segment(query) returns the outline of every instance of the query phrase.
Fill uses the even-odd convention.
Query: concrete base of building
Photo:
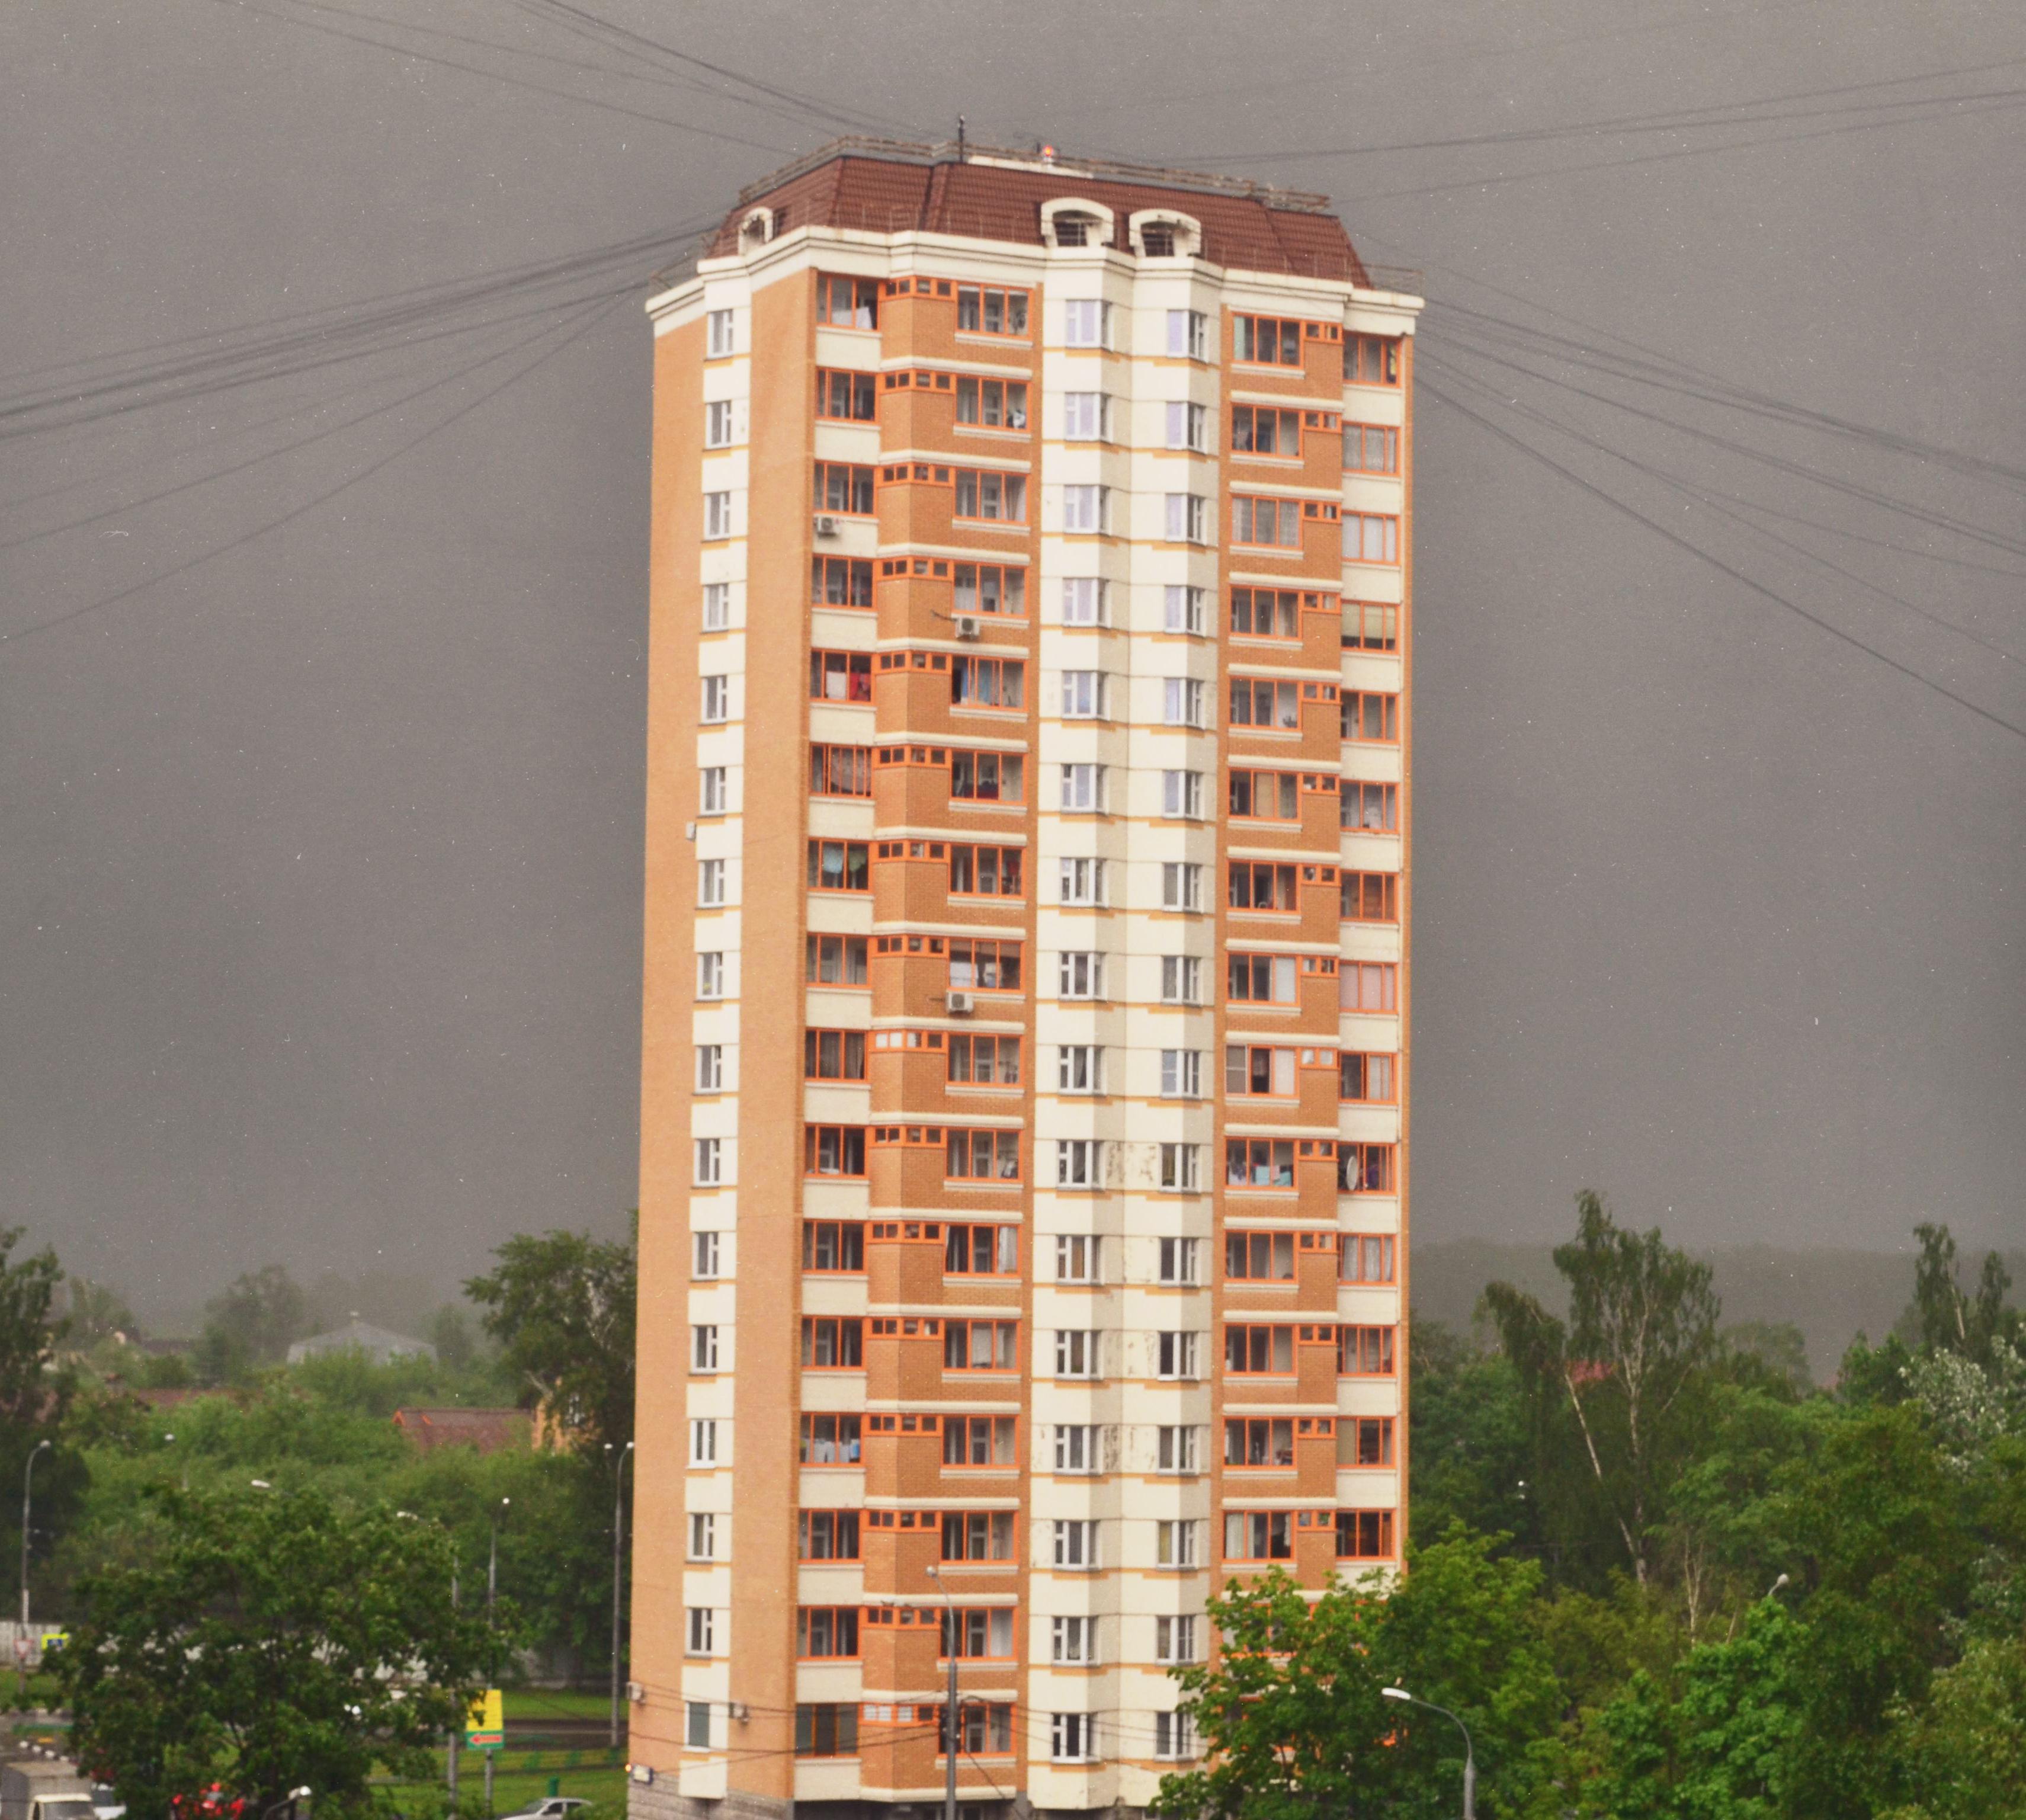
[[[676,1792],[672,1781],[669,1785],[628,1782],[628,1820],[794,1820],[794,1802],[736,1790],[717,1800],[683,1796]]]
[[[941,1803],[860,1801],[790,1801],[735,1791],[719,1800],[679,1796],[672,1787],[634,1783],[628,1785],[628,1820],[942,1820]],[[1031,1810],[1022,1797],[1007,1802],[962,1802],[959,1809],[963,1820],[1145,1820],[1145,1810],[1120,1805],[1086,1810]]]

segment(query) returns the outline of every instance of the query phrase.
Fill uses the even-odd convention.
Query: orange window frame
[[[816,276],[816,320],[820,325],[866,332],[878,331],[878,304],[881,286],[879,280],[850,275],[819,273]],[[862,315],[868,319],[853,319]]]
[[[1236,312],[1232,315],[1232,351],[1233,364],[1280,370],[1291,368],[1299,371],[1302,365],[1302,326],[1300,321]],[[1275,349],[1271,357],[1262,358],[1258,350],[1269,337]],[[1271,325],[1270,330],[1262,331],[1262,325]],[[1286,357],[1291,348],[1293,358]],[[1245,351],[1247,342],[1251,344],[1250,351]]]
[[[1292,1233],[1237,1229],[1226,1231],[1225,1251],[1225,1274],[1228,1282],[1294,1282],[1295,1277],[1295,1247]],[[1277,1267],[1284,1257],[1286,1265],[1284,1273]]]
[[[1236,548],[1299,551],[1302,547],[1301,530],[1303,502],[1267,496],[1234,492],[1232,496],[1232,545]],[[1258,518],[1262,507],[1270,508],[1275,534],[1270,540],[1258,536]],[[1283,530],[1292,528],[1292,537],[1282,536]]]
[[[1304,413],[1298,407],[1235,403],[1231,407],[1228,450],[1233,456],[1269,459],[1287,459],[1298,462],[1303,458],[1302,422]],[[1272,437],[1276,447],[1264,451],[1257,446],[1261,417],[1272,420]],[[1284,427],[1291,449],[1280,447]]]
[[[801,1369],[814,1371],[851,1371],[864,1369],[864,1318],[844,1316],[804,1316],[801,1321]],[[816,1355],[827,1348],[831,1355],[828,1363],[819,1362]]]
[[[866,1071],[870,1047],[869,1032],[812,1026],[805,1028],[805,1080],[864,1081],[867,1077]],[[836,1056],[836,1070],[825,1070],[826,1052]],[[857,1066],[856,1073],[849,1071],[855,1053]]]
[[[1398,1011],[1398,963],[1343,960],[1339,963],[1339,1011],[1363,1015],[1394,1015]]]
[[[1351,1429],[1350,1451],[1353,1457],[1339,1463],[1349,1468],[1369,1470],[1390,1468],[1396,1464],[1394,1439],[1394,1418],[1389,1417],[1343,1417],[1338,1419],[1341,1427]]]
[[[1298,913],[1297,869],[1293,863],[1230,860],[1227,864],[1227,905],[1232,910],[1251,915],[1280,915]],[[1267,886],[1265,894],[1272,901],[1262,902],[1262,879]]]
[[[1400,621],[1404,609],[1400,604],[1346,599],[1341,603],[1346,624],[1340,633],[1340,648],[1391,652],[1398,650]],[[1354,617],[1357,625],[1354,634],[1348,621]]]
[[[1231,676],[1227,693],[1228,725],[1282,731],[1300,730],[1301,685],[1293,681],[1247,676]],[[1269,704],[1268,720],[1258,719],[1257,709],[1262,699]],[[1247,718],[1240,720],[1236,711],[1243,691]],[[1291,718],[1282,719],[1284,708],[1291,713]]]
[[[863,1461],[863,1417],[854,1413],[803,1413],[798,1424],[798,1464],[823,1470],[836,1468],[860,1468]],[[827,1459],[816,1458],[817,1452],[827,1447],[838,1457]]]
[[[1340,1140],[1338,1148],[1338,1188],[1340,1194],[1391,1194],[1397,1192],[1397,1146],[1390,1142]]]
[[[834,935],[813,932],[806,934],[805,982],[838,990],[870,991],[868,938],[859,936]],[[827,953],[834,951],[838,974],[847,976],[852,970],[854,943],[863,977],[855,980],[845,976],[831,981],[821,978]]]
[[[949,895],[954,898],[987,898],[998,900],[1025,899],[1025,848],[952,842],[949,847]],[[960,885],[960,867],[968,865],[970,884]],[[989,871],[997,881],[996,887],[988,890],[982,883]],[[985,856],[996,856],[988,861]]]
[[[1400,695],[1394,692],[1344,690],[1339,694],[1340,727],[1343,739],[1350,742],[1398,744],[1400,739],[1399,723]],[[1365,730],[1365,724],[1375,717],[1382,730],[1376,734]]]
[[[808,1274],[863,1274],[865,1223],[860,1221],[806,1219],[802,1221],[802,1270]],[[827,1243],[832,1262],[823,1262]],[[856,1262],[849,1261],[855,1252]]]
[[[1298,590],[1233,586],[1230,591],[1229,617],[1232,636],[1255,639],[1268,639],[1281,643],[1299,643],[1302,638],[1301,618],[1305,595]],[[1262,629],[1260,622],[1262,611],[1268,618],[1268,629]]]
[[[945,1143],[945,1181],[961,1184],[1017,1184],[1023,1180],[1019,1131],[1004,1128],[949,1126]],[[982,1171],[976,1166],[982,1156],[989,1166]],[[954,1170],[951,1165],[960,1161],[963,1166]],[[1010,1171],[1005,1166],[1011,1160]]]
[[[1000,470],[959,468],[953,470],[952,517],[957,521],[969,524],[1016,525],[1024,528],[1028,524],[1029,475]],[[1002,512],[996,515],[985,514],[982,507],[991,481],[996,481]],[[964,510],[965,492],[968,483],[974,510]]]
[[[1288,1417],[1239,1417],[1225,1418],[1224,1468],[1229,1472],[1291,1472],[1296,1469],[1295,1418]],[[1285,1458],[1280,1457],[1277,1450],[1279,1430],[1285,1430]],[[1261,1461],[1252,1458],[1256,1445],[1269,1457]],[[1238,1458],[1232,1457],[1236,1440]]]
[[[1336,1536],[1336,1558],[1383,1560],[1395,1558],[1394,1513],[1392,1510],[1339,1511],[1334,1513]]]
[[[858,1660],[860,1654],[860,1608],[846,1606],[798,1606],[798,1658],[803,1660]],[[820,1630],[825,1639],[839,1646],[819,1649],[815,1647]],[[848,1638],[849,1648],[841,1647]]]
[[[812,510],[821,514],[869,518],[875,514],[876,470],[870,465],[815,461],[812,466]],[[844,503],[834,503],[840,496]]]
[[[817,368],[816,371],[816,417],[820,420],[874,422],[877,421],[877,374],[854,370]]]
[[[872,748],[814,742],[809,746],[809,794],[813,797],[869,798],[871,795]]]
[[[1251,1137],[1228,1137],[1225,1144],[1225,1185],[1228,1189],[1247,1192],[1289,1193],[1295,1192],[1296,1141],[1289,1140]],[[1272,1179],[1263,1181],[1253,1179],[1263,1169]],[[1307,1155],[1307,1143],[1304,1140],[1300,1153]]]
[[[1344,452],[1343,469],[1347,473],[1397,475],[1400,473],[1400,428],[1346,420],[1342,425]],[[1368,459],[1372,451],[1371,437],[1378,437],[1380,466],[1370,466]],[[1354,437],[1357,446],[1356,460],[1352,459],[1350,445]]]
[[[861,893],[871,890],[870,842],[812,836],[807,839],[806,889],[826,894],[843,893]],[[833,875],[847,881],[842,883],[827,882]],[[856,883],[849,882],[854,876],[863,882]],[[834,873],[832,864],[834,853]]]
[[[1279,1066],[1274,1058],[1282,1050],[1292,1056],[1296,1053],[1291,1045],[1236,1041],[1225,1044],[1225,1097],[1228,1098],[1290,1101],[1298,1098],[1298,1085],[1284,1093],[1269,1085],[1265,1090],[1256,1090],[1251,1086],[1257,1056],[1265,1056],[1267,1078],[1270,1083]],[[1235,1089],[1230,1085],[1232,1051],[1243,1052],[1243,1074],[1247,1085]],[[1295,1065],[1291,1063],[1288,1071],[1292,1075],[1295,1071]]]
[[[1340,1253],[1339,1280],[1350,1283],[1390,1285],[1397,1280],[1397,1236],[1391,1233],[1343,1233]],[[1376,1273],[1368,1273],[1368,1266],[1376,1266]]]
[[[1275,995],[1280,972],[1274,963],[1292,957],[1269,954],[1259,954],[1242,950],[1228,950],[1225,978],[1227,1002],[1243,1004],[1297,1005],[1299,1002],[1298,970],[1290,969],[1287,977],[1297,982],[1291,993],[1284,998]],[[1247,971],[1248,988],[1257,974],[1258,963],[1265,963],[1269,990],[1267,996],[1239,995],[1231,990],[1236,968],[1242,964]]]
[[[864,1179],[866,1173],[867,1128],[863,1126],[811,1123],[805,1125],[805,1174],[809,1179]],[[827,1134],[834,1134],[838,1168],[824,1169],[819,1166],[823,1157]],[[855,1159],[857,1168],[849,1166]]]
[[[960,280],[956,286],[956,334],[971,336],[986,336],[1007,340],[1029,338],[1032,311],[1032,293],[1029,289],[962,283]],[[976,299],[976,325],[967,327],[964,324],[967,300]],[[1000,327],[984,326],[996,311]],[[1018,327],[1009,326],[1016,313],[1019,319]]]
[[[1343,1103],[1394,1104],[1398,1103],[1398,1057],[1396,1052],[1344,1051],[1339,1054],[1339,1101]],[[1383,1074],[1384,1091],[1376,1093],[1370,1091],[1375,1072]],[[1355,1074],[1361,1090],[1354,1093],[1346,1091]],[[1384,1064],[1383,1070],[1375,1070],[1371,1065],[1375,1062]]]
[[[809,698],[813,701],[871,706],[872,700],[873,666],[870,653],[812,648],[809,654]],[[843,693],[831,693],[832,677],[842,679]]]
[[[1389,1377],[1397,1376],[1397,1327],[1389,1324],[1380,1325],[1345,1324],[1337,1332],[1339,1376]]]
[[[1291,1377],[1295,1375],[1295,1328],[1285,1323],[1227,1322],[1224,1324],[1225,1371],[1227,1376]],[[1288,1361],[1284,1369],[1272,1361],[1282,1347],[1277,1336],[1285,1336],[1284,1345]],[[1243,1363],[1232,1363],[1234,1346],[1241,1351]],[[1263,1365],[1251,1363],[1254,1356],[1262,1356],[1269,1361]]]
[[[973,712],[1026,715],[1025,688],[1025,659],[962,657],[950,666],[952,707]],[[993,700],[984,699],[979,687],[989,677]],[[959,692],[968,680],[968,693]]]
[[[1339,875],[1339,919],[1383,923],[1397,923],[1399,919],[1398,898],[1398,875],[1387,872],[1344,871]]]
[[[974,750],[953,748],[949,753],[949,794],[952,802],[1025,804],[1026,757],[1024,753]]]
[[[1020,1323],[1016,1320],[949,1318],[943,1322],[945,1350],[943,1371],[970,1375],[1011,1373],[1019,1371]],[[985,1363],[976,1362],[981,1339],[984,1347]]]
[[[1356,834],[1391,834],[1398,832],[1398,783],[1373,780],[1344,779],[1339,785],[1340,831]]]
[[[801,1560],[858,1560],[863,1559],[862,1546],[863,1512],[856,1509],[825,1508],[803,1508],[798,1512],[798,1558]],[[812,1553],[820,1519],[828,1519],[831,1552],[826,1553]],[[847,1531],[850,1538],[850,1553],[842,1553],[839,1538]]]
[[[1020,1275],[1019,1228],[1013,1224],[950,1221],[944,1226],[945,1270],[945,1276],[1009,1277]],[[980,1235],[989,1235],[982,1243],[986,1262],[981,1269],[974,1264],[981,1251]],[[952,1254],[961,1253],[963,1261],[952,1264]]]
[[[989,938],[950,938],[949,952],[949,986],[952,989],[1019,994],[1025,989],[1021,982],[1024,970],[1024,942]],[[1006,962],[1011,955],[1012,983],[960,985],[955,977],[960,963],[959,948],[967,950],[968,957],[960,963],[970,967],[975,981],[981,978],[989,956],[989,963],[999,980],[1004,982],[1007,971]]]
[[[1348,331],[1343,337],[1343,378],[1346,384],[1398,388],[1401,382],[1401,338]]]
[[[1234,766],[1228,772],[1228,812],[1231,819],[1294,823],[1301,820],[1300,790],[1297,773]],[[1263,812],[1258,805],[1262,797],[1259,779],[1271,780],[1265,794],[1274,806]],[[1290,813],[1280,812],[1282,798],[1291,797],[1294,807]],[[1241,796],[1249,806],[1239,807]]]
[[[978,1035],[952,1033],[949,1040],[946,1081],[951,1085],[996,1089],[1019,1088],[1024,1081],[1023,1038],[1016,1035]],[[976,1074],[979,1045],[990,1045],[990,1075],[981,1080]],[[964,1056],[964,1074],[958,1073],[960,1052]],[[941,1047],[943,1033],[931,1033]]]

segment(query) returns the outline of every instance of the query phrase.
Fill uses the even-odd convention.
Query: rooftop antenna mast
[[[963,162],[966,160],[966,123],[964,116],[960,114],[958,117],[957,149],[957,161]]]

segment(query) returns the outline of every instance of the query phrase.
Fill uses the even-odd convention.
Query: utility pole
[[[630,1440],[620,1452],[615,1468],[615,1494],[613,1541],[613,1585],[610,1745],[616,1751],[620,1743],[623,1540],[624,1483],[625,1468],[635,1444]]]
[[[510,1503],[510,1498],[502,1497],[499,1509],[493,1513],[491,1522],[488,1571],[486,1613],[488,1633],[493,1630],[497,1576],[497,1534],[501,1517]],[[495,1751],[488,1748],[484,1753],[484,1797],[487,1820],[491,1820],[494,1810],[493,1794]],[[497,1685],[499,1677],[496,1641],[492,1650],[492,1684]]]
[[[957,1760],[960,1737],[958,1684],[959,1636],[956,1611],[949,1588],[943,1582],[938,1568],[930,1564],[926,1570],[945,1597],[948,1619],[945,1641],[948,1660],[945,1737],[946,1755],[945,1785],[945,1820],[957,1820]]]
[[[20,1649],[18,1657],[21,1702],[25,1706],[28,1683],[28,1652],[30,1646],[31,1599],[29,1582],[32,1476],[38,1458],[53,1445],[46,1437],[29,1453],[24,1469],[21,1527],[21,1557],[20,1597]]]
[[[459,1715],[453,1723],[448,1748],[448,1789],[451,1813],[454,1816],[456,1811],[459,1784],[459,1758],[463,1741],[464,1722],[463,1715]],[[454,1559],[451,1583],[451,1603],[453,1613],[458,1609],[459,1602],[458,1570]]]

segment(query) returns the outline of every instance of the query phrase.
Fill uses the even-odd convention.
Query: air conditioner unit
[[[820,537],[835,536],[838,533],[838,523],[835,517],[826,514],[816,516],[814,521],[815,534]]]
[[[982,637],[982,628],[979,617],[970,614],[954,615],[955,636],[962,640],[975,640]]]
[[[974,997],[969,991],[953,990],[946,993],[945,1003],[948,1012],[954,1015],[969,1015],[974,1009]]]

